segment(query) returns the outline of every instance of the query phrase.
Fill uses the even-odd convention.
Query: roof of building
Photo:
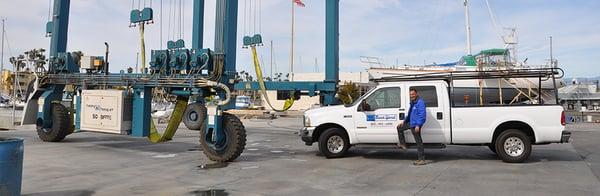
[[[572,84],[559,89],[559,98],[565,100],[582,100],[599,99],[600,101],[600,92],[598,92],[598,86],[595,84]]]

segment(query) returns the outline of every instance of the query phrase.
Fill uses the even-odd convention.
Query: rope
[[[171,39],[171,34],[172,28],[171,29],[172,16],[171,18],[172,14],[172,3],[170,3],[169,6],[168,21],[168,36],[167,34],[168,39]]]
[[[160,0],[160,16],[159,20],[160,24],[160,39],[159,44],[161,49],[165,49],[163,47],[164,40],[163,35],[163,22],[164,24],[163,19],[163,0]]]
[[[253,16],[254,20],[253,25],[253,32],[254,34],[258,33],[256,31],[257,15],[257,10],[256,8],[257,4],[257,0],[254,0],[254,7]]]
[[[243,15],[243,31],[244,35],[247,35],[247,17],[246,19],[247,11],[247,0],[244,0]]]
[[[6,21],[5,24],[5,28],[3,32],[4,32],[4,36],[3,40],[4,39],[8,49],[9,53],[10,56],[14,56],[12,52],[12,49],[9,41],[8,34],[6,30]]]
[[[492,23],[496,31],[496,32],[502,40],[504,44],[505,41],[502,35],[502,30],[498,24],[498,23],[495,16],[494,12],[492,10],[491,6],[489,2],[489,0],[485,0],[489,16],[490,16]]]
[[[182,1],[182,13],[179,13],[183,16],[181,16],[182,20],[182,39],[185,39],[185,17],[186,19],[185,14],[185,2],[187,1]]]
[[[259,17],[259,21],[258,19],[259,25],[259,34],[262,34],[262,0],[258,0],[259,4],[259,12],[258,10]]]
[[[172,36],[171,40],[175,40],[176,36],[177,23],[176,22],[176,2],[175,2],[171,4],[172,8],[172,22],[173,20],[172,27],[172,33],[171,37]]]
[[[182,31],[183,33],[182,28],[183,28],[182,21],[182,14],[181,16],[182,10],[182,0],[179,0],[178,15],[179,31],[178,35],[180,36],[177,38],[181,39],[182,37]]]

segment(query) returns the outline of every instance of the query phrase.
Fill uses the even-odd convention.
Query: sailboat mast
[[[465,13],[466,25],[467,44],[467,53],[468,55],[472,55],[472,51],[471,36],[471,24],[470,20],[468,0],[464,0]]]
[[[5,26],[5,19],[2,19],[2,26],[1,41],[1,47],[0,64],[0,72],[2,72],[4,68],[4,50]]]

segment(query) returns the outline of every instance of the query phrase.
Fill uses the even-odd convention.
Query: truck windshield
[[[350,104],[346,104],[345,106],[348,107],[353,106],[357,104],[367,96],[365,95],[368,95],[376,89],[377,88],[372,88],[365,93],[355,100],[352,100],[354,101]]]

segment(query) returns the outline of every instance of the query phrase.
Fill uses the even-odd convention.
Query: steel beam
[[[336,91],[336,83],[314,82],[265,82],[266,89],[271,90],[287,90],[314,91]],[[235,90],[251,90],[256,91],[260,89],[258,82],[240,82],[235,85]]]
[[[326,55],[325,82],[328,83],[337,84],[339,80],[339,0],[326,0],[326,22],[325,26],[326,30]],[[330,105],[335,104],[335,97],[336,93],[334,89],[333,91],[328,91],[322,92],[324,99],[324,105]]]
[[[193,26],[192,49],[202,49],[203,47],[203,42],[204,20],[204,14],[205,0],[194,0],[193,15]]]
[[[58,53],[62,53],[66,52],[68,32],[69,18],[70,0],[55,0],[54,5],[52,21],[53,26],[51,36],[50,57],[57,57]]]

